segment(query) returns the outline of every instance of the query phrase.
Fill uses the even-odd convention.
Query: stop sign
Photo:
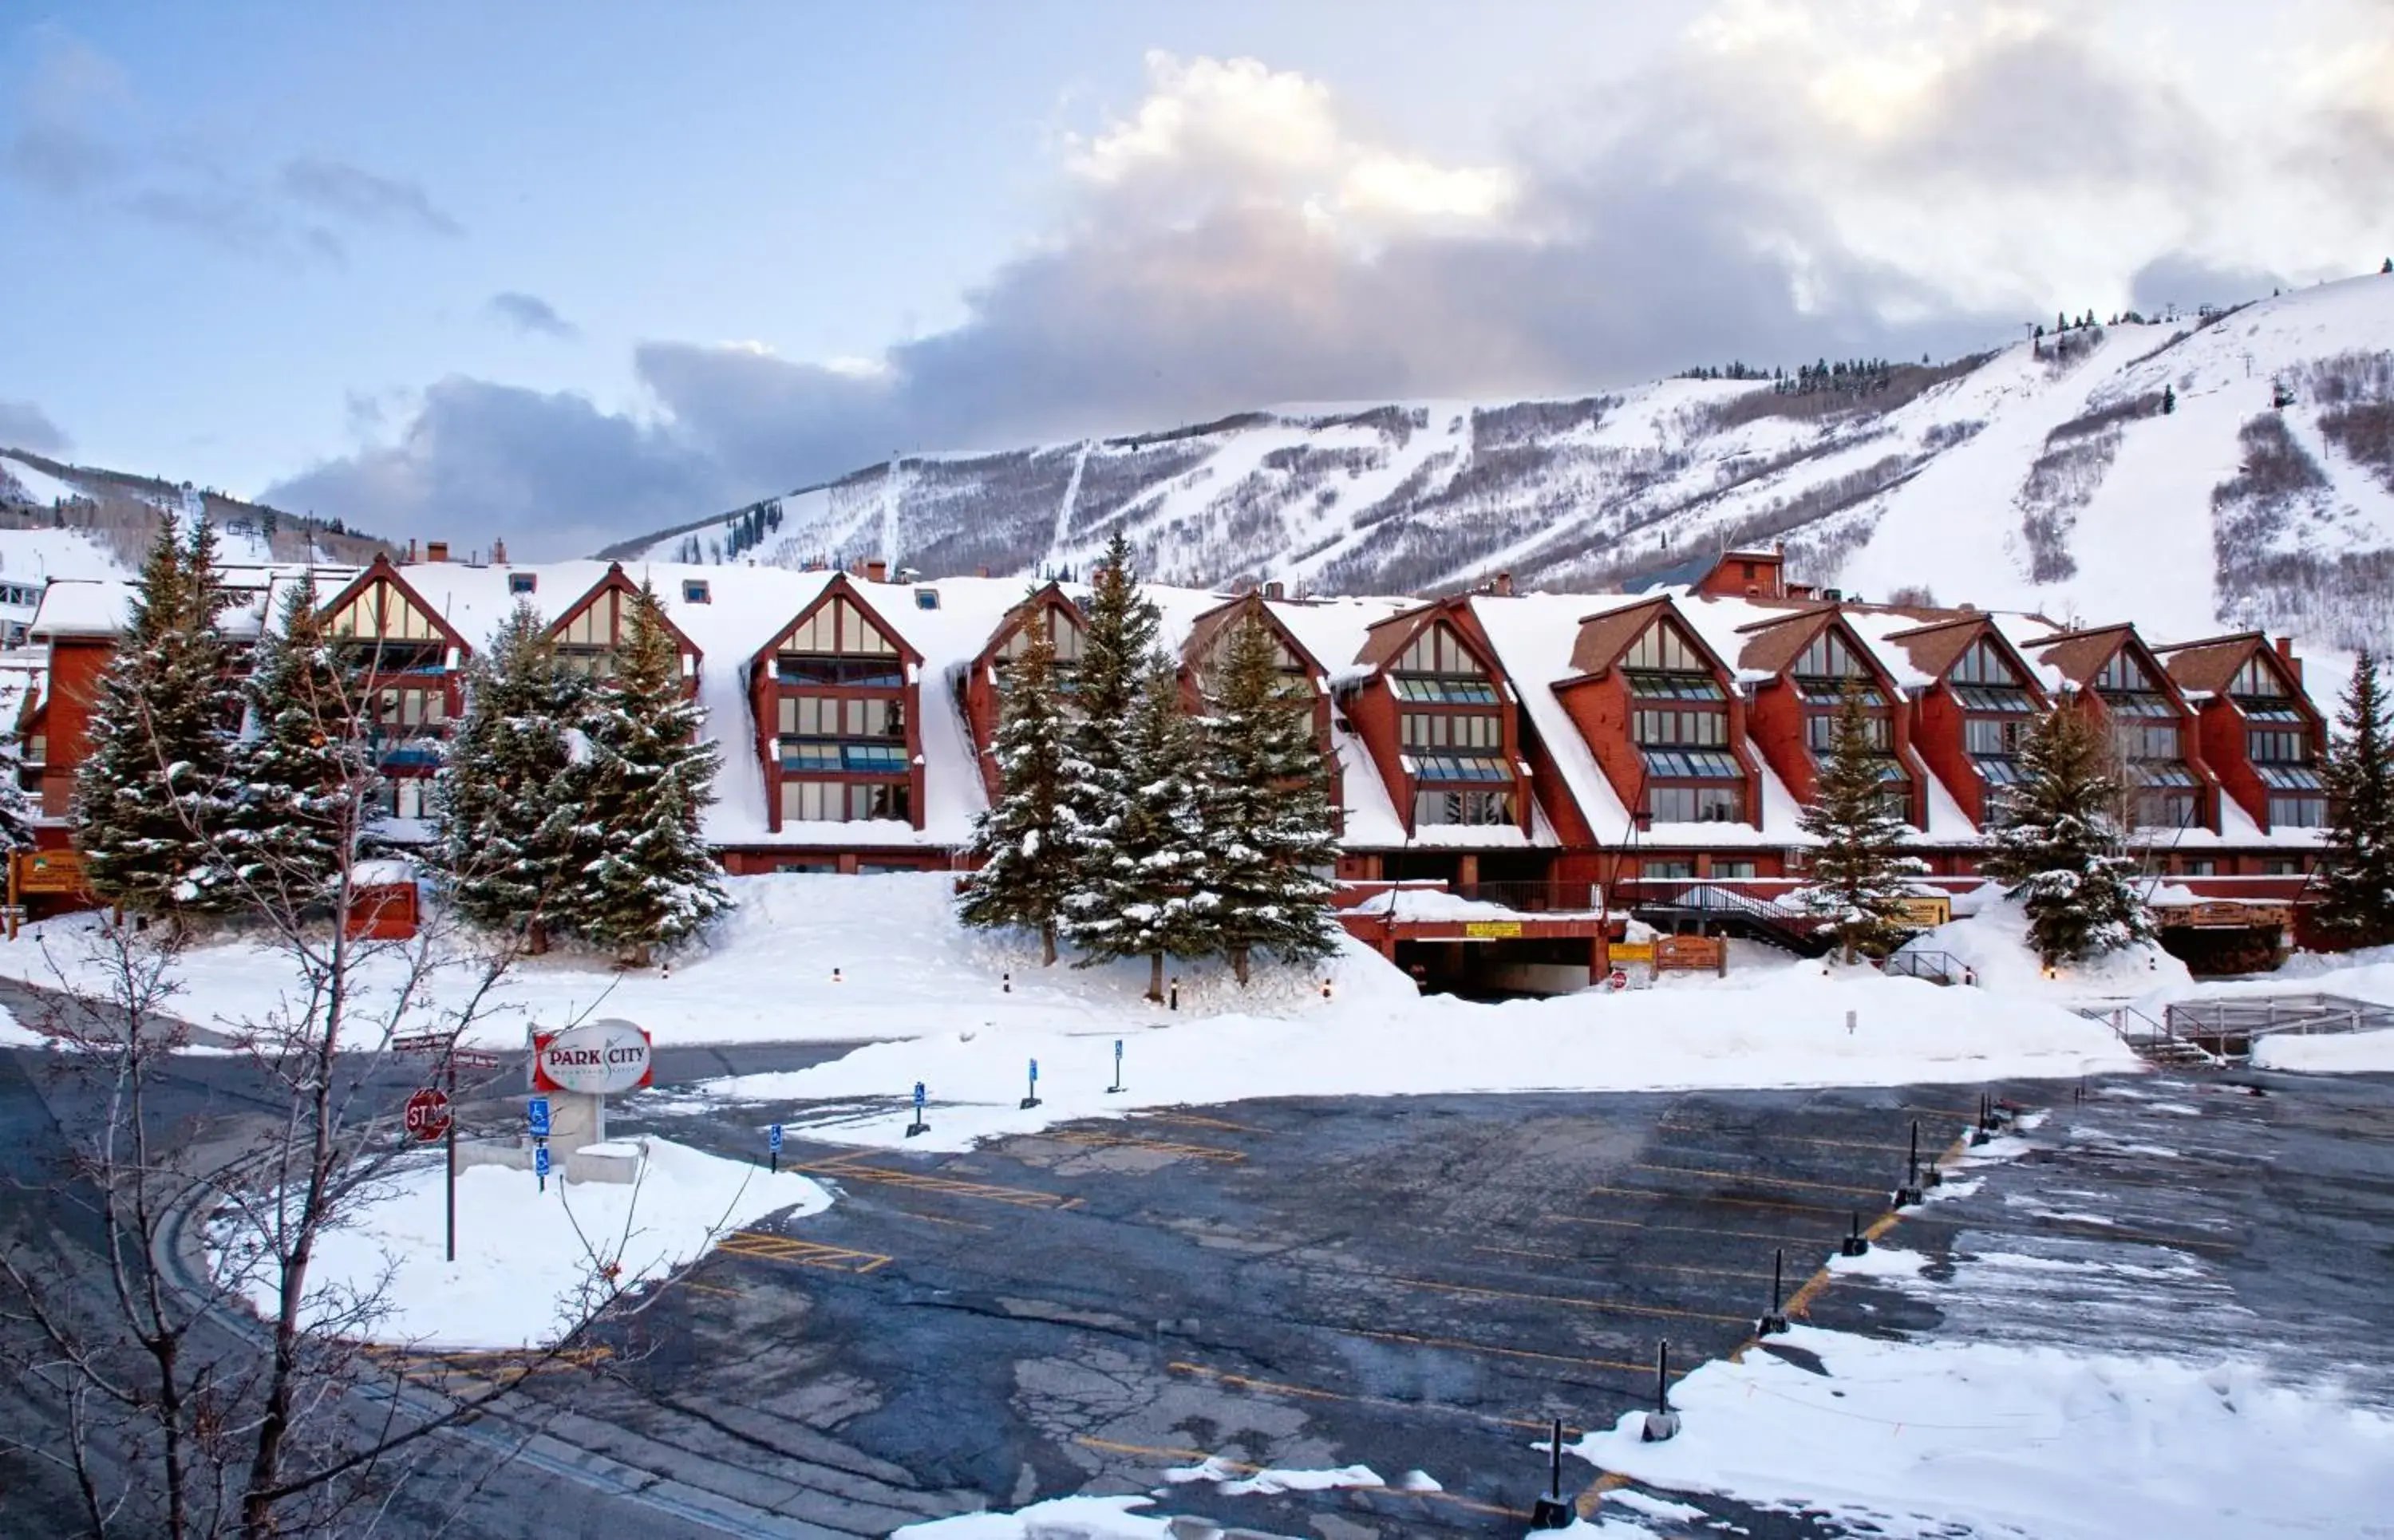
[[[1624,991],[1628,987],[1629,980],[1625,970],[1615,969],[1611,972],[1608,981],[1610,988],[1614,992]]]
[[[440,1139],[448,1129],[451,1120],[448,1097],[439,1089],[426,1088],[414,1093],[405,1105],[403,1119],[404,1126],[410,1136],[420,1140],[428,1141]]]

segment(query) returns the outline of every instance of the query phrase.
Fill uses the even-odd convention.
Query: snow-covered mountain
[[[2285,629],[2334,649],[2394,642],[2394,277],[2369,275],[2199,317],[2078,327],[1943,365],[1873,368],[1799,394],[1768,382],[1679,378],[1572,399],[1284,407],[1160,433],[1000,452],[904,457],[732,514],[613,546],[607,556],[744,559],[792,565],[886,557],[929,576],[1082,566],[1117,527],[1126,530],[1154,576],[1205,585],[1269,577],[1320,591],[1391,593],[1447,589],[1509,569],[1526,586],[1595,591],[1653,577],[1727,545],[1784,541],[1796,576],[1882,599],[1925,589],[1940,601],[2039,609],[2056,617],[2132,615],[2160,633],[2190,637],[2225,624]]]
[[[38,584],[46,578],[80,579],[130,577],[158,530],[161,510],[180,514],[196,503],[217,527],[221,559],[230,564],[312,559],[353,563],[367,560],[384,543],[322,521],[243,501],[214,491],[93,467],[74,466],[0,444],[0,581]]]

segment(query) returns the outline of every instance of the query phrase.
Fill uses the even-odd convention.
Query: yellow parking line
[[[1528,1360],[1537,1362],[1644,1374],[1651,1373],[1652,1364],[1568,1355],[1495,1346],[1458,1339],[1356,1327],[1330,1327],[1336,1333],[1375,1340]],[[1674,1377],[1684,1377],[1687,1370],[1674,1370]]]
[[[1587,1190],[1592,1193],[1650,1200],[1725,1204],[1796,1212],[1831,1215],[1842,1219],[1850,1212],[1847,1209],[1784,1200],[1769,1200],[1722,1195],[1681,1193],[1597,1185]]]
[[[1236,1375],[1184,1362],[1168,1362],[1167,1370],[1232,1388],[1309,1400],[1322,1400],[1400,1410],[1452,1415],[1506,1428],[1547,1430],[1551,1421],[1505,1417],[1434,1402],[1409,1402],[1396,1399],[1348,1393]]]
[[[824,1269],[862,1275],[875,1271],[894,1259],[888,1256],[758,1231],[736,1231],[717,1242],[717,1250],[730,1255]]]
[[[1562,1305],[1601,1312],[1663,1319],[1679,1319],[1743,1324],[1748,1318],[1743,1315],[1733,1316],[1656,1306],[1647,1306],[1564,1296],[1547,1295],[1427,1280],[1394,1277],[1386,1281],[1405,1286],[1467,1296],[1514,1299]]]
[[[1179,1158],[1190,1158],[1231,1163],[1246,1161],[1245,1152],[1208,1146],[1148,1139],[1133,1136],[1075,1130],[1048,1130],[1024,1138],[1057,1141],[1096,1149],[1125,1148],[1145,1150]]]
[[[1674,1166],[1637,1162],[1633,1168],[1658,1173],[1730,1180],[1754,1184],[1859,1194],[1887,1194],[1891,1189],[1882,1186],[1867,1187],[1773,1176],[1767,1174]]]

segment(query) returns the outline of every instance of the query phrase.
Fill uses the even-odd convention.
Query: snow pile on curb
[[[2252,1064],[2258,1069],[2317,1073],[2394,1073],[2394,1029],[2342,1033],[2277,1033],[2259,1036],[2253,1045]]]
[[[1663,1489],[1717,1492],[1743,1501],[1819,1509],[1893,1537],[1948,1535],[1964,1516],[1974,1533],[2018,1533],[2049,1540],[2108,1540],[2126,1534],[2169,1534],[2180,1540],[2238,1540],[2256,1535],[2351,1535],[2394,1503],[2394,1421],[2326,1392],[2271,1386],[2247,1369],[1974,1344],[1889,1343],[1799,1325],[1771,1342],[1819,1357],[1819,1372],[1763,1350],[1703,1365],[1673,1389],[1683,1429],[1668,1443],[1641,1443],[1642,1412],[1580,1441],[1574,1451],[1603,1468]],[[2264,1481],[2239,1480],[2237,1471],[2268,1473]]]
[[[805,1071],[724,1077],[689,1089],[683,1106],[881,1098],[880,1108],[803,1124],[811,1137],[861,1144],[954,1151],[989,1137],[1028,1133],[1062,1122],[1171,1105],[1220,1103],[1253,1098],[1968,1083],[2136,1071],[2141,1066],[2107,1028],[2056,1007],[1874,974],[1832,977],[1810,966],[1618,995],[1589,994],[1487,1005],[1411,994],[1294,1020],[1232,1014],[1149,1030],[1075,1030],[999,1019],[907,1041],[876,1043]],[[926,1084],[930,1133],[908,1140],[905,1099],[915,1082]],[[1039,1108],[1019,1109],[1033,1059],[1039,1063]],[[1111,1094],[1115,1040],[1124,1042],[1124,1093]]]
[[[959,1020],[1006,1020],[1098,1027],[1166,1017],[1141,1000],[1149,971],[1143,958],[1086,969],[1039,967],[1036,938],[967,930],[954,919],[953,874],[849,875],[783,874],[728,879],[737,908],[663,968],[620,973],[606,959],[569,953],[522,960],[508,973],[466,1042],[492,1048],[521,1047],[527,1024],[558,1025],[578,1013],[629,1019],[651,1030],[660,1045],[890,1039],[953,1028]],[[1268,1016],[1373,1011],[1388,1001],[1414,999],[1412,982],[1368,949],[1350,942],[1318,970],[1263,967],[1242,991],[1222,964],[1174,965],[1181,984],[1176,1022],[1226,1011]],[[191,946],[175,964],[182,992],[171,1008],[198,1026],[229,1030],[268,1018],[297,983],[285,954],[239,937]],[[0,948],[0,976],[104,994],[108,972],[88,943],[97,916],[78,914],[28,927],[33,944]],[[360,965],[358,977],[367,1009],[388,1002],[403,981],[401,956],[383,947]],[[429,983],[429,1014],[461,1000],[475,974],[463,960],[441,967]],[[414,1031],[434,1025],[421,1011]]]
[[[1903,952],[1945,952],[1974,971],[1978,987],[1998,994],[2063,1000],[2095,996],[2113,997],[2190,985],[2187,965],[2152,943],[2139,943],[2081,964],[2065,966],[2046,979],[2028,940],[2029,925],[2022,904],[1997,895],[1981,900],[1973,913],[1926,932],[1906,944]]]
[[[786,1208],[808,1215],[829,1207],[830,1195],[811,1179],[791,1173],[777,1174],[653,1138],[638,1184],[570,1183],[552,1173],[544,1194],[531,1172],[495,1166],[472,1166],[457,1176],[458,1260],[444,1263],[443,1166],[438,1157],[410,1164],[321,1240],[309,1275],[309,1299],[322,1309],[378,1293],[384,1309],[371,1334],[375,1340],[418,1347],[520,1348],[552,1341],[576,1311],[583,1286],[605,1264],[620,1267],[616,1286],[628,1290],[700,1257],[721,1233]],[[272,1271],[252,1269],[239,1282],[254,1308],[265,1313],[275,1310]],[[231,1234],[220,1230],[211,1237],[212,1263],[224,1277],[241,1266]]]

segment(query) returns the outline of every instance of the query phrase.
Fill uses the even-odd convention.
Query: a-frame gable
[[[1208,665],[1217,651],[1227,645],[1232,630],[1251,615],[1259,617],[1307,678],[1317,683],[1327,679],[1328,670],[1275,612],[1258,591],[1251,591],[1201,614],[1193,621],[1182,655],[1187,665],[1201,671]]]
[[[383,641],[442,640],[464,655],[471,655],[474,648],[384,555],[377,554],[368,567],[319,610],[334,640]],[[352,622],[353,607],[380,588],[382,596],[375,599],[375,630],[370,635],[339,629],[345,622]],[[401,625],[407,628],[396,636],[389,630],[394,595],[420,620],[421,625]]]
[[[624,613],[623,603],[638,596],[640,586],[630,579],[619,562],[611,562],[605,574],[557,617],[547,629],[549,639],[567,645],[620,645]],[[598,607],[601,599],[612,593],[619,598],[604,644],[594,636],[577,636],[582,621]],[[678,652],[694,665],[703,659],[703,650],[674,622],[660,595],[659,617]]]
[[[1000,657],[1010,653],[1010,646],[1033,613],[1060,612],[1070,617],[1070,624],[1077,629],[1085,629],[1085,619],[1080,607],[1058,582],[1051,580],[1031,593],[1007,611],[975,660],[974,670],[978,675],[994,666]],[[1049,633],[1052,641],[1057,636],[1051,621]]]
[[[834,650],[875,652],[885,649],[849,649],[847,616],[855,615],[887,645],[887,651],[918,670],[923,661],[922,655],[897,627],[890,625],[843,573],[835,574],[816,598],[807,605],[756,654],[756,661],[769,662],[775,653],[792,650],[786,645],[804,632],[828,609],[832,612],[835,630]]]

